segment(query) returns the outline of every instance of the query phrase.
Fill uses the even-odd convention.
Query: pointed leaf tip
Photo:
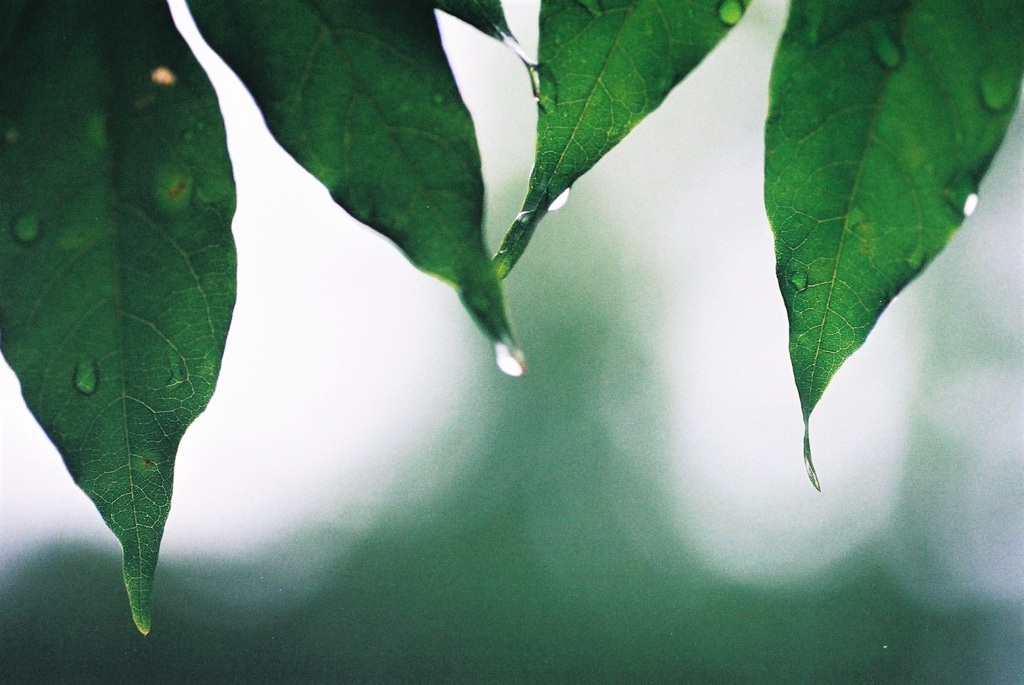
[[[805,426],[803,443],[804,461],[806,471],[811,483],[819,493],[821,491],[821,486],[814,466],[812,460],[809,435],[809,427],[808,422],[805,418]]]

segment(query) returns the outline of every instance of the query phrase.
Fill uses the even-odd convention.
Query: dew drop
[[[942,194],[953,211],[963,216],[968,216],[976,209],[978,202],[978,197],[975,191],[976,185],[971,176],[965,173],[957,173],[943,189]]]
[[[504,373],[513,377],[519,377],[524,375],[526,370],[525,363],[522,353],[518,349],[514,348],[503,342],[498,342],[495,346],[495,353],[496,363],[499,369]]]
[[[77,391],[85,395],[92,395],[97,391],[99,383],[99,373],[96,363],[92,359],[86,358],[82,358],[76,364],[74,370],[74,385]]]
[[[811,483],[819,493],[821,490],[820,482],[816,473],[816,470],[813,464],[810,444],[809,431],[809,427],[807,419],[805,419],[805,426],[803,442],[804,462],[806,472]]]
[[[792,273],[788,279],[790,284],[796,292],[803,292],[808,287],[808,277],[806,271],[798,270]]]
[[[882,31],[875,37],[874,48],[875,55],[881,64],[888,69],[893,70],[897,69],[902,63],[904,58],[902,49],[890,33],[886,31]]]
[[[12,233],[16,241],[24,245],[34,242],[39,237],[39,220],[38,215],[34,214],[23,216],[13,224]]]
[[[979,196],[975,193],[971,193],[966,198],[962,210],[965,217],[972,215],[976,209],[979,201]]]
[[[549,212],[557,211],[565,206],[569,198],[571,188],[567,188],[552,201],[548,208]]]
[[[981,82],[981,93],[984,104],[990,109],[997,112],[1003,111],[1009,108],[1013,102],[1017,88],[1017,81],[1005,70],[993,68],[984,75]]]
[[[721,21],[728,26],[733,26],[737,24],[742,17],[745,9],[741,0],[723,0],[718,8],[718,14]]]

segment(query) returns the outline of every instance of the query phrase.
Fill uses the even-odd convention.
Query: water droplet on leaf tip
[[[39,235],[39,219],[37,215],[32,214],[23,217],[16,221],[12,228],[12,234],[16,241],[22,244],[28,244],[36,240]]]
[[[821,486],[812,461],[809,434],[809,428],[805,422],[804,441],[803,449],[805,469],[811,483],[819,493],[821,491]]]
[[[965,217],[972,215],[976,209],[979,201],[979,197],[976,193],[972,193],[967,196],[963,208],[963,213]]]
[[[733,26],[737,24],[744,14],[745,8],[743,4],[740,0],[723,0],[718,7],[718,14],[721,21],[728,26]]]
[[[513,377],[519,377],[524,375],[526,371],[525,362],[521,351],[503,342],[499,342],[495,344],[495,357],[498,368],[504,373]]]
[[[82,358],[76,364],[74,370],[74,385],[77,391],[85,395],[92,395],[97,391],[99,382],[99,372],[96,364],[92,359]]]
[[[571,188],[566,188],[563,192],[558,195],[551,203],[548,208],[549,212],[557,211],[565,206],[569,198]]]

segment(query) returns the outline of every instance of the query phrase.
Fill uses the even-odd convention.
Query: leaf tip
[[[809,425],[805,418],[805,426],[803,442],[804,463],[807,474],[811,483],[819,493],[821,491],[821,486],[814,466],[812,460],[809,435]]]
[[[137,629],[142,636],[146,636],[150,633],[151,627],[150,617],[147,611],[136,610],[133,606],[132,614],[133,620]]]

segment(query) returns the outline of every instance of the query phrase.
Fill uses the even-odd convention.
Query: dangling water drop
[[[563,192],[556,197],[551,203],[548,208],[548,212],[552,212],[557,211],[565,206],[569,198],[571,188],[566,188]]]
[[[524,375],[526,371],[525,363],[522,353],[518,349],[514,348],[503,342],[498,342],[495,346],[495,353],[496,363],[499,369],[506,374],[513,377],[520,377]]]
[[[808,277],[806,272],[802,270],[797,270],[792,272],[788,280],[790,284],[797,293],[802,292],[808,287]]]
[[[963,208],[963,213],[965,217],[971,216],[976,209],[979,201],[979,196],[975,193],[970,193],[965,200]]]
[[[99,373],[96,363],[92,359],[86,358],[81,358],[76,364],[74,370],[74,386],[79,393],[86,395],[92,395],[97,391],[99,382]]]
[[[882,33],[876,39],[874,48],[876,56],[883,66],[891,70],[897,69],[903,63],[903,55],[902,50],[892,37],[887,33]]]
[[[969,216],[975,210],[978,203],[978,197],[975,191],[977,185],[969,174],[963,173],[958,173],[951,179],[942,192],[945,199],[953,211],[965,216]]]
[[[723,0],[718,8],[718,14],[721,21],[728,26],[733,26],[737,24],[742,17],[745,9],[743,3],[739,0]]]
[[[821,487],[812,461],[809,434],[809,424],[808,419],[805,419],[805,427],[803,444],[804,452],[804,461],[807,474],[812,484],[818,492],[821,492]]]
[[[12,234],[16,241],[24,245],[34,242],[39,237],[39,219],[37,214],[31,214],[20,218],[12,225]]]

